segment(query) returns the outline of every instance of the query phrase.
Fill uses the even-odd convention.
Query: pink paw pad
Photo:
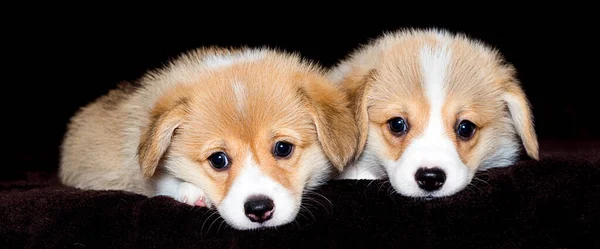
[[[206,204],[203,198],[199,198],[194,204],[196,206],[202,207],[206,207]]]

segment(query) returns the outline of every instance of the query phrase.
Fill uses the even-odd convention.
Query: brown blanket
[[[399,248],[600,248],[599,220],[600,180],[600,148],[596,142],[555,142],[542,144],[542,161],[524,160],[509,168],[491,170],[480,174],[469,188],[452,197],[427,201],[402,197],[392,193],[389,183],[382,181],[332,181],[314,193],[307,195],[305,209],[295,222],[286,226],[263,231],[236,231],[226,225],[216,213],[203,208],[186,206],[166,197],[147,198],[139,195],[116,191],[84,191],[62,186],[57,182],[54,173],[17,172],[3,175],[0,184],[0,248]]]

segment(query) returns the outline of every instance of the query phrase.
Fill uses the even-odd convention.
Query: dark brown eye
[[[274,156],[282,158],[288,157],[292,152],[293,148],[293,145],[290,143],[282,141],[276,143],[273,149],[273,152]]]
[[[215,152],[217,153],[213,153],[208,159],[211,164],[211,166],[217,169],[224,169],[229,166],[229,161],[226,154],[223,152]]]
[[[405,133],[408,129],[408,127],[407,123],[403,118],[397,117],[389,120],[388,121],[388,126],[391,132],[396,135],[401,135]]]
[[[456,131],[459,137],[466,140],[470,139],[474,134],[476,129],[476,125],[470,121],[468,120],[462,120],[459,124]]]

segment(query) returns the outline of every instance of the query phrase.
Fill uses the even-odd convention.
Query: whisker
[[[482,182],[486,184],[491,187],[492,185],[486,181],[482,179],[477,177],[473,177],[473,180],[478,180],[476,181]]]
[[[314,202],[314,200],[305,199],[307,200],[303,201],[303,203],[301,203],[301,206],[304,206],[306,208],[317,209],[317,207],[308,201],[310,201]]]
[[[313,206],[312,207],[311,202],[317,204],[323,208],[324,208],[327,213],[331,214],[333,208],[333,204],[332,203],[328,198],[321,194],[310,190],[308,190],[305,192],[303,204],[310,207],[317,208]],[[324,199],[327,203],[328,204],[321,203],[323,202],[318,200],[320,199]],[[317,198],[310,198],[312,197],[319,197]]]
[[[317,192],[312,192],[323,199],[328,202],[330,206],[334,205],[332,203],[328,198],[321,194]]]
[[[212,211],[209,216],[205,218],[203,223],[201,227],[201,232],[202,232],[204,227],[206,223],[215,213],[215,211]]]
[[[474,184],[470,183],[466,186],[468,187],[472,187],[477,189],[477,191],[478,189],[480,193],[481,193],[485,192]]]
[[[313,219],[315,219],[314,215],[305,207],[300,206],[300,212],[298,212],[298,216],[299,215],[303,218],[307,220],[310,220],[307,216],[303,214],[303,211],[308,213],[312,218]]]
[[[205,225],[211,218],[213,216],[216,214],[217,214],[217,218],[219,218],[218,212],[217,210],[213,210],[211,214],[205,219],[201,227],[201,231],[200,229],[201,234],[202,236],[202,234],[204,230],[205,229],[203,229]],[[208,235],[208,230],[207,233]],[[209,228],[210,230],[210,227]]]
[[[394,188],[392,187],[394,186],[388,185],[387,192],[388,190],[388,196],[390,199],[394,199],[396,192]]]
[[[378,180],[371,180],[367,185],[365,188],[367,188],[373,183],[377,181]]]
[[[297,228],[298,229],[302,228],[301,227],[298,221],[296,220],[294,220],[292,224],[294,224]]]
[[[207,230],[207,234],[209,232],[211,227],[213,226],[215,222],[219,220],[220,217],[216,217],[218,218],[215,218],[213,222],[211,224]]]
[[[382,187],[386,186],[387,183],[389,183],[389,180],[384,180],[386,181],[381,182],[377,192],[379,194],[382,188]]]
[[[330,213],[326,206],[320,202],[319,202],[315,200],[311,200],[314,202],[317,204],[318,204],[318,206],[307,204],[309,203],[305,203],[307,207],[313,208],[311,209],[313,210],[318,210],[322,208],[329,214]]]
[[[221,225],[222,227],[224,223],[225,225],[226,223],[224,219],[221,219],[220,225],[219,226],[217,230],[217,234],[218,234],[221,228]],[[227,226],[227,225],[224,227],[226,228]]]

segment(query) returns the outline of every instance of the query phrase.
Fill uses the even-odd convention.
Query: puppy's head
[[[355,156],[357,128],[344,95],[322,76],[322,72],[315,66],[303,61],[297,56],[264,49],[216,52],[198,51],[173,64],[169,70],[147,79],[169,87],[160,93],[149,122],[142,135],[139,149],[140,161],[144,176],[151,177],[158,168],[184,181],[192,183],[201,188],[228,224],[237,229],[250,229],[277,226],[291,222],[298,214],[304,190],[317,186],[328,179],[332,170],[339,170]]]
[[[359,163],[381,165],[396,191],[406,196],[434,197],[451,195],[465,188],[471,181],[477,170],[486,168],[508,166],[516,161],[520,148],[524,147],[530,158],[538,159],[538,145],[528,101],[516,78],[514,68],[505,62],[498,52],[463,35],[458,35],[438,30],[410,31],[404,30],[394,33],[389,33],[360,49],[340,65],[332,75],[351,95],[355,104],[356,116],[361,132],[361,144],[366,147]]]

